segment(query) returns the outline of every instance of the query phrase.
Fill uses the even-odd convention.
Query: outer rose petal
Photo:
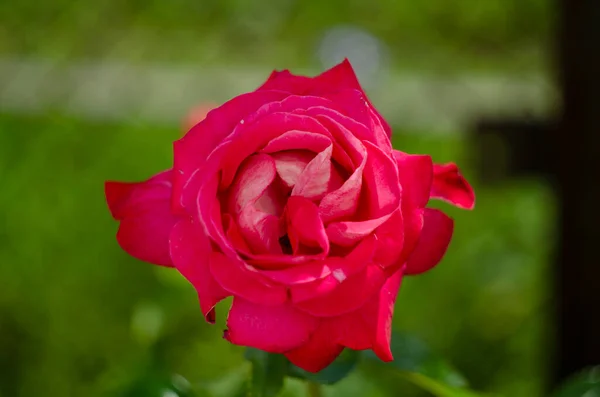
[[[360,272],[346,279],[339,277],[338,284],[330,293],[308,300],[295,303],[295,306],[299,309],[317,317],[329,317],[336,316],[348,313],[358,309],[364,305],[381,287],[385,282],[386,276],[382,268],[377,265],[370,264]],[[292,299],[294,299],[293,292],[292,290]]]
[[[341,152],[347,156],[350,164],[349,171],[351,171],[361,163],[366,155],[366,149],[361,141],[356,135],[356,131],[365,127],[350,118],[343,115],[329,108],[319,107],[311,107],[306,113],[312,115],[323,125],[327,128],[341,149]],[[336,157],[335,148],[334,146],[334,158]]]
[[[405,264],[408,258],[413,252],[419,241],[420,236],[424,223],[424,208],[411,211],[404,211],[403,216],[404,234],[403,245],[400,257],[393,267],[385,270],[391,271],[395,271]]]
[[[258,90],[280,90],[299,95],[314,95],[327,97],[336,93],[341,90],[352,89],[360,91],[363,95],[369,106],[373,107],[363,90],[349,61],[346,58],[344,61],[321,74],[313,78],[293,75],[287,70],[273,72],[268,79]],[[373,113],[379,120],[388,136],[391,136],[391,130],[388,124],[384,120],[378,112]]]
[[[245,240],[232,216],[229,214],[223,214],[223,220],[224,230],[228,239],[231,243],[232,247],[236,249],[238,252],[241,251],[248,253],[251,251],[246,240]]]
[[[392,147],[390,139],[390,130],[388,125],[372,106],[363,91],[355,89],[345,89],[326,96],[334,103],[341,107],[343,112],[348,115],[348,119],[355,124],[359,124],[361,128],[353,128],[352,130],[356,132],[357,137],[362,140],[367,140],[373,143],[388,154],[392,151]]]
[[[329,331],[329,327],[321,324],[313,334],[308,342],[301,346],[285,353],[285,356],[295,365],[309,372],[316,373],[330,365],[344,349],[344,347],[336,343]]]
[[[283,353],[306,343],[318,325],[318,319],[301,312],[288,305],[270,306],[258,305],[235,296],[227,321],[228,331],[225,332],[225,338],[234,344],[254,347],[272,353]]]
[[[303,149],[311,151],[315,153],[319,153],[332,144],[330,138],[326,136],[306,131],[291,130],[293,131],[288,131],[270,141],[261,151],[267,153],[274,153],[284,151]]]
[[[424,208],[429,200],[433,176],[433,164],[430,156],[426,155],[411,155],[395,150],[393,152],[397,164],[400,183],[403,189],[402,199],[412,208]]]
[[[210,264],[211,248],[210,242],[205,234],[199,229],[198,225],[193,224],[191,219],[185,219],[176,224],[171,233],[171,255],[173,259],[174,265],[177,269],[195,288],[198,294],[202,312],[208,322],[214,323],[215,319],[214,307],[220,301],[230,294],[221,287],[214,279],[209,268]]]
[[[372,348],[371,336],[369,333],[369,328],[364,325],[364,322],[360,314],[361,310],[344,315],[328,318],[322,320],[322,324],[327,326],[329,334],[340,345],[356,350],[363,350]]]
[[[368,329],[372,339],[372,348],[376,355],[382,360],[387,362],[393,360],[393,358],[390,347],[392,320],[395,302],[403,275],[402,270],[399,270],[388,279],[378,294],[360,309],[361,316],[364,322],[364,326]]]
[[[117,239],[122,249],[132,256],[143,261],[164,266],[172,266],[169,250],[169,237],[171,230],[178,218],[171,213],[170,208],[171,192],[172,188],[171,179],[171,169],[156,175],[145,182],[135,183],[105,182],[105,192],[108,205],[113,217],[121,222],[117,235]]]
[[[283,70],[281,71],[273,71],[265,83],[258,88],[257,91],[268,90],[273,90],[284,91],[291,94],[298,95],[308,95],[311,86],[313,78],[293,75],[289,70]]]
[[[399,287],[402,274],[399,270],[387,280],[380,293],[369,301],[359,310],[348,314],[334,317],[322,318],[319,326],[312,336],[308,343],[285,354],[292,363],[310,372],[317,372],[330,365],[342,351],[344,346],[357,350],[372,348],[379,357],[388,362],[392,359],[390,348],[391,323],[395,300]]]
[[[363,174],[363,181],[366,193],[365,198],[365,214],[367,219],[376,218],[389,214],[399,207],[402,189],[399,183],[398,171],[392,159],[386,155],[383,151],[370,142],[366,141],[365,146],[367,149],[367,160]]]
[[[391,128],[379,113],[374,108],[361,86],[353,69],[348,59],[344,59],[341,63],[326,71],[319,76],[315,78],[316,82],[316,86],[325,86],[328,84],[334,89],[327,88],[326,92],[323,91],[322,94],[329,93],[334,93],[346,88],[359,90],[364,95],[364,99],[372,110],[374,116],[378,119],[379,123],[387,134],[388,137],[391,137]],[[323,96],[328,97],[328,95],[324,95]]]
[[[374,234],[377,238],[377,249],[374,256],[373,261],[383,267],[386,268],[398,262],[405,245],[404,243],[406,230],[405,229],[403,215],[400,208],[392,213],[387,221],[377,228]]]
[[[185,203],[182,197],[182,190],[192,176],[202,165],[208,156],[233,130],[236,125],[245,117],[267,103],[280,100],[289,95],[284,92],[262,91],[244,94],[234,98],[217,108],[209,112],[204,120],[195,125],[184,137],[174,143],[174,161],[173,196],[172,200],[173,208],[179,212],[187,205],[192,203]]]
[[[228,257],[221,253],[216,252],[212,252],[210,259],[210,270],[216,281],[226,290],[235,296],[252,302],[261,305],[275,306],[284,304],[288,300],[286,288],[273,283],[266,279],[256,270],[245,263],[239,258],[233,259]]]
[[[239,126],[234,134],[230,136],[230,140],[220,145],[220,150],[218,163],[219,167],[222,171],[221,188],[227,188],[234,178],[240,164],[245,158],[256,152],[269,143],[273,139],[290,130],[304,130],[328,136],[329,132],[313,118],[299,114],[276,112],[267,115],[252,123],[249,122]],[[206,162],[214,162],[213,155],[218,155],[214,152]],[[271,104],[274,107],[278,104]]]
[[[431,269],[441,260],[446,251],[451,239],[453,231],[453,220],[446,215],[441,210],[426,208],[424,214],[424,225],[419,239],[415,249],[408,259],[405,274],[412,275],[419,274]]]
[[[460,208],[469,209],[473,209],[475,204],[475,197],[474,192],[471,186],[461,174],[456,164],[451,163],[441,165],[435,164],[433,169],[434,175],[431,190],[431,197],[446,201]]]
[[[312,274],[306,274],[302,281],[294,283],[289,280],[290,273],[295,275],[304,274],[299,269],[291,268],[282,271],[274,275],[278,281],[286,283],[289,287],[292,302],[296,303],[307,301],[307,306],[309,310],[320,303],[326,303],[331,299],[339,312],[331,315],[337,315],[343,312],[352,311],[347,306],[353,307],[360,306],[360,295],[365,295],[365,291],[378,279],[378,272],[366,269],[370,264],[374,254],[377,243],[376,236],[369,236],[363,240],[347,255],[343,258],[337,257],[330,257],[324,260],[320,269],[318,263],[302,266],[303,269],[311,266]],[[352,290],[358,283],[367,284],[362,293],[354,294]],[[348,294],[353,295],[349,301],[341,302],[336,302],[335,298],[345,299],[341,295]],[[351,280],[349,286],[346,280]]]

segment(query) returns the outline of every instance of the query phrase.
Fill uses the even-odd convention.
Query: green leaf
[[[392,333],[391,349],[395,360],[389,363],[384,363],[371,351],[365,351],[365,356],[384,366],[398,370],[401,376],[419,387],[439,397],[474,397],[482,395],[467,389],[467,380],[451,366],[447,361],[436,355],[418,338],[398,332]]]
[[[251,378],[249,384],[249,396],[254,397],[276,397],[283,387],[284,378],[288,370],[289,362],[284,355],[268,353],[257,349],[247,348],[244,357],[252,363],[252,367]]]
[[[586,370],[568,379],[551,397],[600,397],[600,365]]]
[[[326,368],[316,374],[308,372],[292,364],[289,365],[288,371],[288,375],[294,377],[307,380],[315,383],[331,385],[346,377],[355,367],[360,357],[359,352],[349,349],[345,349],[339,357],[331,364]]]

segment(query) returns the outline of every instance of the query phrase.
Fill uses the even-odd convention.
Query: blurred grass
[[[166,128],[144,123],[95,123],[53,114],[38,118],[0,114],[0,179],[2,186],[0,221],[0,280],[0,396],[101,396],[131,382],[154,359],[167,374],[178,373],[193,382],[210,382],[216,379],[240,378],[243,350],[221,340],[227,302],[221,303],[217,326],[204,324],[194,290],[174,271],[144,264],[125,255],[114,240],[117,225],[110,217],[104,201],[103,184],[105,179],[140,180],[171,165],[171,142],[181,134],[176,127]],[[484,186],[477,181],[469,142],[450,136],[436,136],[398,131],[393,146],[407,152],[432,154],[436,162],[456,161],[475,186],[478,200],[475,212],[465,212],[437,203],[456,219],[455,238],[442,264],[429,274],[405,279],[398,299],[394,327],[419,334],[465,374],[475,388],[516,396],[540,396],[547,354],[545,348],[548,291],[546,277],[554,208],[551,193],[543,183],[524,181],[498,186]],[[404,396],[418,395],[395,379],[375,379],[359,371],[338,385],[326,388],[328,395],[396,396],[400,387]]]
[[[158,2],[103,0],[92,2],[73,2],[68,0],[0,2],[0,55],[32,55],[60,59],[109,57],[135,61],[184,62],[207,64],[267,64],[271,69],[289,66],[302,67],[315,64],[314,52],[322,35],[330,28],[337,25],[348,25],[364,29],[386,43],[396,66],[421,69],[439,66],[441,61],[445,70],[453,67],[475,69],[526,70],[542,68],[548,60],[544,55],[550,44],[549,40],[553,22],[552,3],[546,0],[511,0],[463,1],[430,0],[425,2],[384,0],[374,3],[357,0],[304,1],[232,0],[176,0],[168,3]]]

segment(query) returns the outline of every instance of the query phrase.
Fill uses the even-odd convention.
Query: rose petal
[[[251,253],[247,255],[246,262],[257,269],[266,270],[277,270],[289,268],[291,266],[303,265],[312,261],[325,259],[326,255],[322,252],[316,253],[303,253],[298,255],[282,254],[257,254]]]
[[[230,258],[221,253],[216,252],[212,252],[210,259],[210,270],[216,281],[226,290],[235,296],[248,300],[254,303],[268,305],[280,305],[287,301],[287,293],[286,289],[267,280],[256,270],[246,264],[241,260],[237,258]]]
[[[285,353],[286,358],[295,365],[309,372],[316,373],[322,370],[331,364],[339,355],[343,351],[344,347],[338,344],[333,340],[330,332],[330,328],[326,325],[320,325],[312,335],[308,342],[292,350]]]
[[[283,213],[289,194],[289,189],[281,179],[275,178],[274,180],[254,203],[253,206],[258,210],[277,217],[279,218]]]
[[[341,165],[350,170],[354,170],[363,160],[366,155],[366,150],[354,131],[365,128],[364,126],[334,110],[329,108],[319,107],[312,107],[307,110],[307,114],[314,116],[316,120],[328,129],[334,139],[335,144],[333,156]],[[349,169],[346,163],[349,163]]]
[[[314,95],[326,98],[331,97],[335,97],[335,94],[344,90],[356,90],[362,94],[367,105],[372,108],[372,105],[361,86],[349,61],[346,59],[339,64],[326,71],[320,75],[313,78],[294,75],[287,70],[273,72],[268,79],[258,90],[282,90],[297,95]],[[391,129],[378,112],[374,111],[374,115],[378,120],[388,137],[391,137]],[[353,109],[351,107],[347,110],[349,116],[354,117]]]
[[[373,110],[373,115],[381,126],[388,137],[391,137],[391,128],[379,113],[375,110],[366,94],[364,92],[349,61],[346,58],[344,61],[317,77],[317,83],[314,84],[321,87],[326,81],[338,89],[328,90],[326,91],[335,95],[344,89],[357,90],[364,96],[364,100],[369,107]],[[352,117],[355,114],[348,108],[348,115]],[[322,96],[329,97],[335,102],[337,98],[326,95]]]
[[[361,190],[363,185],[363,174],[367,160],[366,150],[363,145],[359,142],[358,147],[364,150],[364,154],[359,165],[339,189],[332,191],[324,196],[319,204],[319,209],[320,215],[324,223],[328,223],[332,221],[348,217],[354,214],[358,208]]]
[[[377,248],[373,258],[373,262],[385,268],[399,262],[401,258],[401,254],[405,246],[405,227],[402,213],[399,208],[391,214],[388,220],[376,229],[374,234],[377,238]],[[417,239],[415,236],[415,245]]]
[[[309,263],[298,266],[287,267],[279,270],[266,270],[261,273],[265,276],[276,282],[287,286],[308,283],[323,279],[331,274],[331,270],[326,259],[322,261],[313,261]]]
[[[310,275],[314,277],[305,276],[302,282],[295,283],[290,281],[286,283],[289,287],[292,302],[298,302],[317,299],[319,297],[331,293],[349,278],[358,276],[368,265],[373,257],[378,239],[374,236],[369,236],[359,243],[349,254],[344,257],[329,257],[322,261],[322,272],[316,276],[316,272]],[[283,278],[289,274],[289,278],[298,274],[300,272],[295,268],[281,270],[279,277]],[[315,271],[319,268],[312,264],[299,267],[300,268],[315,266]]]
[[[272,353],[283,353],[306,343],[318,325],[318,320],[311,316],[301,312],[288,305],[266,306],[253,303],[236,296],[233,301],[227,322],[228,330],[225,334],[226,339],[237,345],[254,347]]]
[[[333,292],[338,287],[340,283],[336,277],[330,272],[327,276],[317,279],[312,282],[301,283],[290,285],[289,291],[293,302],[302,302],[314,299],[321,296],[325,296]]]
[[[321,152],[331,145],[332,143],[330,138],[321,134],[317,134],[307,131],[291,130],[271,140],[261,151],[265,153],[272,153],[291,150],[297,150],[302,149],[317,153]]]
[[[382,268],[376,265],[369,264],[360,272],[351,277],[345,278],[338,276],[339,285],[328,294],[312,299],[299,302],[295,302],[295,306],[299,309],[317,317],[329,317],[336,316],[351,312],[358,309],[377,292],[381,288],[385,281],[386,277]],[[292,300],[294,300],[294,291],[292,290]]]
[[[288,96],[281,101],[270,103],[260,107],[257,111],[248,117],[246,121],[246,125],[250,124],[271,113],[293,113],[301,115],[305,114],[305,110],[313,106],[320,106],[331,107],[337,109],[336,104],[330,100],[319,96],[305,95],[288,95]],[[304,130],[308,132],[312,130]]]
[[[311,201],[303,197],[293,196],[289,198],[286,208],[286,214],[288,234],[291,241],[293,236],[297,237],[299,242],[310,247],[320,247],[323,252],[328,253],[329,249],[329,243],[325,231],[324,226],[319,216],[319,208]],[[292,245],[296,251],[296,247],[294,247],[294,240]]]
[[[171,213],[170,204],[172,188],[171,180],[172,172],[168,170],[157,175],[144,182],[135,183],[105,182],[105,192],[108,205],[113,217],[120,222],[117,238],[118,242],[122,249],[132,256],[142,261],[165,266],[172,266],[169,250],[169,235],[178,218]]]
[[[475,197],[474,192],[471,186],[461,174],[456,164],[451,163],[441,165],[435,164],[433,168],[433,183],[431,187],[431,197],[446,201],[460,208],[467,209],[473,209],[475,204]]]
[[[278,217],[261,211],[252,206],[248,206],[239,214],[238,221],[239,229],[244,238],[247,242],[252,252],[258,254],[282,254],[282,250],[279,241],[279,237],[286,233]]]
[[[389,126],[377,111],[376,111],[368,100],[365,93],[360,90],[354,89],[340,90],[332,94],[326,96],[338,105],[347,116],[345,117],[352,120],[361,127],[351,129],[357,136],[361,140],[365,140],[369,141],[380,148],[387,154],[391,153],[392,149],[390,138],[391,132]]]
[[[308,151],[296,150],[281,152],[271,154],[272,158],[274,159],[277,172],[279,176],[288,188],[292,188],[297,182],[300,175],[310,161],[314,158],[314,154]]]
[[[390,347],[392,323],[395,302],[403,275],[402,270],[397,270],[385,283],[377,295],[367,302],[360,310],[364,323],[364,326],[368,329],[371,336],[371,342],[374,353],[382,360],[386,362],[392,361],[393,358]]]
[[[383,151],[370,142],[366,141],[364,143],[367,150],[367,159],[363,173],[363,179],[365,195],[365,201],[361,204],[362,214],[361,219],[366,219],[377,218],[390,213],[399,207],[401,194],[398,172],[396,165]]]
[[[367,302],[361,309],[341,316],[322,318],[319,327],[315,332],[308,344],[297,349],[293,353],[297,356],[297,363],[302,363],[312,368],[308,358],[309,354],[314,354],[318,365],[312,369],[318,369],[329,364],[331,359],[329,355],[318,352],[323,351],[333,353],[333,346],[344,346],[356,350],[373,349],[379,357],[388,362],[392,358],[390,348],[391,329],[394,304],[402,276],[401,271],[397,271],[386,282],[379,293]]]
[[[337,189],[342,186],[343,182],[342,176],[335,168],[331,161],[332,149],[332,144],[316,156],[310,161],[299,176],[297,182],[292,191],[292,196],[299,196],[316,201],[324,197],[327,193]]]
[[[238,123],[248,115],[254,112],[265,104],[285,98],[288,94],[283,92],[263,90],[259,92],[252,92],[238,96],[219,107],[210,111],[204,120],[197,124],[182,138],[174,143],[174,165],[172,205],[176,211],[181,212],[186,205],[194,205],[193,201],[185,203],[182,196],[183,189],[190,179],[193,173],[202,167],[208,156],[233,130]]]
[[[371,336],[369,333],[369,328],[365,326],[364,322],[360,314],[361,310],[357,311],[340,316],[322,319],[322,323],[326,325],[330,336],[336,343],[354,350],[364,350],[372,347]]]
[[[287,70],[280,71],[273,71],[265,83],[263,83],[256,91],[267,90],[278,90],[297,95],[304,95],[309,91],[312,84],[312,78],[303,76],[298,76],[294,75]]]
[[[402,187],[402,200],[407,202],[411,208],[421,208],[425,207],[429,199],[433,175],[433,164],[430,156],[426,155],[411,155],[395,150],[393,153],[397,164],[400,183]]]
[[[214,308],[218,302],[230,295],[214,279],[210,271],[209,266],[212,248],[208,239],[201,230],[188,219],[185,219],[178,222],[172,230],[170,241],[170,250],[174,265],[177,269],[195,288],[198,294],[202,312],[207,322],[214,323],[215,319],[215,315]]]
[[[391,129],[380,114],[375,110],[366,94],[365,94],[351,65],[347,58],[344,61],[318,76],[315,80],[315,87],[323,87],[321,93],[325,92],[334,94],[338,93],[344,89],[357,90],[364,96],[364,100],[369,107],[373,109],[373,116],[377,118],[379,124],[380,124],[389,138],[391,135]],[[327,89],[325,85],[329,84],[333,89]],[[321,95],[325,97],[329,97],[329,95]],[[348,114],[352,117],[352,112]],[[332,99],[334,101],[338,98]]]
[[[403,209],[403,215],[404,235],[402,251],[401,251],[400,256],[397,261],[388,268],[386,268],[386,271],[393,272],[397,270],[402,266],[403,266],[418,244],[424,223],[424,209],[418,209],[410,211]]]
[[[351,246],[355,244],[373,232],[377,228],[389,219],[392,214],[391,213],[378,218],[365,221],[351,222],[352,221],[342,222],[332,222],[327,226],[326,231],[330,242],[344,247]]]
[[[226,239],[221,217],[220,204],[217,191],[219,181],[217,175],[213,175],[211,178],[201,184],[199,189],[196,193],[196,211],[192,214],[195,222],[202,226],[205,232],[217,245],[222,252],[229,256],[235,256],[236,254],[227,238]],[[197,174],[197,178],[204,178]]]
[[[223,152],[219,153],[220,159],[219,163],[222,170],[222,177],[220,186],[224,189],[230,185],[242,161],[251,154],[256,152],[270,141],[288,131],[293,130],[300,130],[309,131],[326,136],[330,136],[329,132],[312,117],[289,113],[275,112],[277,113],[271,113],[259,119],[253,123],[247,123],[237,128],[235,133],[228,137],[229,141],[225,142],[221,145]]]
[[[263,154],[257,154],[249,157],[243,162],[229,191],[228,210],[231,213],[240,213],[249,205],[255,203],[274,180],[276,175],[276,169],[274,160],[269,155]]]
[[[439,210],[435,209],[426,208],[424,214],[424,223],[422,231],[416,247],[408,259],[405,274],[410,275],[420,274],[431,269],[441,260],[445,253],[452,237],[453,229],[453,220]]]
[[[228,239],[231,243],[234,248],[239,252],[241,251],[245,253],[250,252],[250,248],[247,243],[240,231],[237,224],[233,218],[230,214],[223,214],[223,227],[225,232]]]

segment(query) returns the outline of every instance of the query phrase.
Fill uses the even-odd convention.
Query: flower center
[[[292,246],[289,238],[287,234],[285,234],[285,235],[279,238],[279,243],[281,247],[283,253],[287,255],[291,255],[293,252]]]

